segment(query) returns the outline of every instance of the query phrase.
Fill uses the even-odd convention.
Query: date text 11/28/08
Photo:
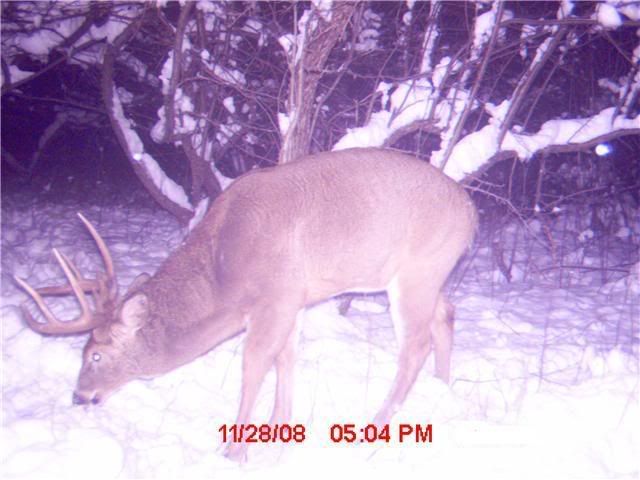
[[[433,428],[431,424],[422,425],[418,424],[401,424],[397,425],[397,431],[393,432],[389,425],[377,426],[373,424],[369,424],[363,427],[358,427],[354,424],[333,424],[329,430],[329,439],[335,443],[369,443],[380,442],[389,443],[396,440],[400,443],[406,442],[423,443],[432,443]],[[250,424],[229,425],[223,424],[218,430],[222,435],[222,442],[244,443],[273,443],[278,442],[287,443],[291,442],[300,443],[305,442],[307,434],[305,426],[301,424],[289,425],[290,424],[272,425],[264,424],[260,425]]]

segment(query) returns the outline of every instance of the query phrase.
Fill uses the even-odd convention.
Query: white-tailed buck
[[[290,420],[297,313],[307,306],[346,291],[387,291],[400,348],[396,378],[374,422],[387,424],[406,397],[433,345],[437,376],[448,382],[453,330],[453,310],[441,292],[445,280],[472,241],[477,224],[477,212],[464,189],[428,163],[400,153],[377,149],[353,149],[315,155],[280,166],[253,171],[241,177],[217,198],[203,220],[154,275],[137,278],[124,296],[118,299],[114,266],[104,242],[86,218],[80,217],[97,243],[106,267],[106,274],[92,280],[84,278],[66,255],[53,250],[70,285],[36,289],[16,278],[41,309],[45,322],[36,321],[24,307],[24,318],[31,329],[43,334],[69,334],[91,331],[73,398],[73,404],[101,404],[114,390],[133,379],[162,374],[197,358],[229,338],[245,331],[241,399],[236,424],[247,424],[266,372],[275,364],[277,375],[276,399],[270,422],[281,424]],[[76,295],[83,313],[75,320],[61,321],[52,314],[41,295],[72,294]],[[226,455],[242,461],[246,453],[246,443],[229,443]],[[86,295],[94,295],[95,311],[91,311]]]

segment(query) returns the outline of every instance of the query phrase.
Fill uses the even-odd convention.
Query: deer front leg
[[[297,321],[288,338],[283,348],[276,358],[276,363],[277,380],[275,401],[273,411],[269,422],[271,425],[280,424],[280,425],[290,421],[292,410],[293,386],[294,370],[296,355],[296,350],[299,334],[299,323]]]
[[[271,419],[290,414],[291,388],[290,379],[286,378],[292,371],[293,349],[289,344],[295,326],[295,314],[285,315],[281,308],[270,307],[264,309],[260,309],[258,314],[251,314],[248,325],[244,348],[242,374],[242,391],[238,415],[235,424],[242,425],[250,423],[254,405],[266,374],[276,361],[278,365],[278,381],[275,408]],[[246,461],[248,444],[244,441],[228,443],[225,454],[227,458],[240,462]]]

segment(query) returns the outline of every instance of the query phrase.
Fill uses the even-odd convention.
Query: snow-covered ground
[[[346,318],[339,315],[335,299],[307,311],[297,361],[293,422],[305,426],[306,437],[303,443],[252,445],[248,463],[240,467],[221,456],[221,425],[234,423],[239,397],[242,336],[235,338],[198,360],[158,379],[128,383],[99,408],[72,406],[71,399],[87,336],[43,337],[29,330],[21,320],[19,306],[27,297],[11,280],[13,273],[38,286],[63,283],[63,275],[50,252],[53,246],[68,254],[85,274],[102,269],[95,245],[74,213],[80,210],[94,223],[112,251],[122,291],[141,272],[153,272],[184,236],[174,219],[152,208],[132,205],[91,205],[74,201],[44,203],[19,194],[2,200],[2,478],[259,478],[263,479],[316,478],[418,478],[638,478],[640,455],[638,277],[626,277],[605,285],[558,288],[556,282],[523,280],[509,284],[496,281],[488,249],[480,248],[452,297],[457,307],[456,330],[450,387],[432,377],[433,361],[429,361],[391,427],[392,443],[331,443],[329,432],[333,423],[366,426],[380,405],[396,370],[396,348],[392,326],[381,296],[356,300]],[[432,425],[432,442],[398,441],[398,424]],[[254,423],[266,422],[272,406],[275,374],[271,373],[260,394]],[[55,314],[71,319],[77,311],[73,299],[53,298],[48,300]]]

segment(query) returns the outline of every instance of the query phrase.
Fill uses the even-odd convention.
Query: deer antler
[[[91,330],[100,325],[104,320],[100,315],[97,319],[91,310],[85,292],[90,292],[94,297],[97,312],[101,313],[117,299],[117,285],[113,263],[107,247],[104,241],[92,225],[81,213],[77,214],[89,231],[97,245],[105,265],[105,274],[99,276],[94,280],[85,279],[71,260],[54,248],[53,253],[69,281],[69,285],[49,287],[35,289],[18,277],[14,276],[15,281],[29,294],[39,307],[46,320],[46,323],[37,322],[23,304],[22,309],[25,320],[30,328],[39,333],[46,334],[64,334],[79,333]],[[60,321],[51,311],[44,301],[41,295],[60,295],[74,293],[82,311],[79,317],[70,321]]]

